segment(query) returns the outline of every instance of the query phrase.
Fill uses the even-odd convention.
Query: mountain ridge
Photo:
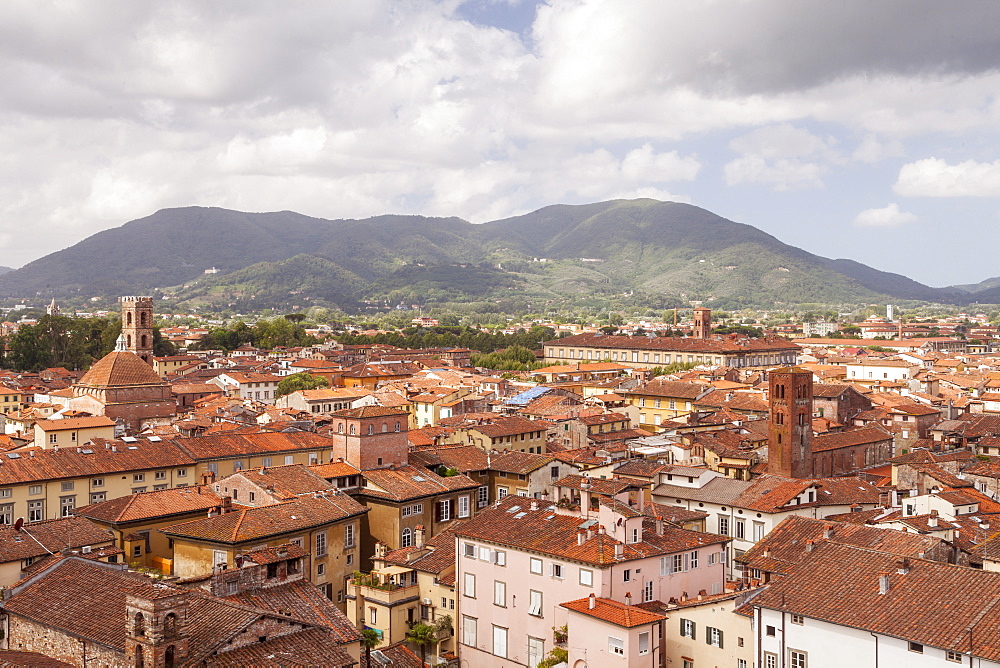
[[[526,299],[557,303],[612,299],[623,294],[646,299],[652,306],[700,299],[720,306],[868,302],[890,299],[960,303],[992,293],[991,286],[975,295],[962,288],[932,288],[901,275],[875,269],[849,259],[827,259],[790,245],[755,227],[729,220],[690,204],[636,198],[577,205],[551,205],[527,214],[475,225],[456,217],[438,218],[394,214],[361,219],[321,219],[289,211],[250,213],[212,207],[167,208],[108,230],[0,276],[0,296],[102,296],[164,290],[181,302],[192,298],[205,305],[234,304],[258,308],[266,295],[304,295],[280,302],[306,301],[340,307],[374,301],[401,302]]]

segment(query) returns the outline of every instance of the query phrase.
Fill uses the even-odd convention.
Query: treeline
[[[220,327],[212,329],[200,342],[192,346],[191,350],[220,350],[230,351],[246,344],[265,349],[272,349],[276,347],[308,346],[316,343],[315,338],[306,333],[301,314],[290,314],[278,318],[261,320],[250,326],[242,321],[238,321],[230,327]]]
[[[513,334],[491,333],[485,332],[469,327],[413,327],[404,329],[401,333],[386,333],[372,336],[345,334],[336,337],[339,342],[346,345],[360,345],[381,344],[410,349],[425,348],[466,348],[483,353],[490,353],[515,346],[527,349],[529,351],[539,348],[542,342],[556,338],[555,331],[551,328],[536,325],[525,331]]]
[[[529,371],[547,366],[544,362],[539,361],[532,351],[522,346],[516,345],[491,353],[472,353],[471,358],[471,364],[475,367],[480,367],[503,371]]]
[[[121,321],[119,317],[103,317],[79,318],[60,315],[46,315],[40,317],[35,325],[22,325],[17,332],[5,338],[3,367],[22,372],[34,372],[53,367],[63,367],[70,370],[80,370],[88,368],[93,362],[112,351],[121,332]],[[172,343],[162,339],[159,328],[153,328],[153,343],[154,355],[160,356],[174,354],[176,350]]]

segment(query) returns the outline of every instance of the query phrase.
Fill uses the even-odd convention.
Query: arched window
[[[343,423],[339,423],[337,429],[338,433],[342,434],[344,430],[344,425]]]
[[[401,547],[410,547],[412,544],[412,534],[410,528],[405,528],[402,530],[401,543]]]
[[[132,313],[127,311],[126,316],[126,324],[127,326],[131,326],[133,322]]]
[[[399,432],[400,430],[400,424],[401,423],[397,422],[395,424],[395,432]]]
[[[132,342],[131,335],[129,334],[127,335],[126,336],[126,346],[130,348],[132,347]]]
[[[388,432],[388,425],[385,423],[383,423],[382,426],[382,433],[384,433]]]
[[[142,646],[137,646],[135,652],[135,659],[134,666],[137,668],[144,668],[144,654]]]
[[[141,334],[141,348],[146,348],[147,346],[147,335],[143,334],[142,336]]]
[[[368,427],[368,435],[372,435],[374,432],[374,426],[371,424],[369,424]]]
[[[173,668],[175,665],[175,648],[172,644],[165,649],[164,655],[164,664],[165,668]]]
[[[349,429],[350,435],[355,435],[355,425],[353,424],[351,424]]]
[[[177,632],[177,617],[175,613],[168,613],[164,619],[164,634],[168,636],[174,636]]]
[[[141,312],[140,315],[140,324],[145,327],[148,323],[148,314],[145,312]]]
[[[143,614],[140,612],[136,614],[134,620],[134,636],[145,636],[145,619]]]

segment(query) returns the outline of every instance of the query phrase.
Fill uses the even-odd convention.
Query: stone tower
[[[711,336],[711,309],[700,307],[693,310],[693,337],[699,339],[709,339]]]
[[[126,595],[126,640],[125,645],[127,665],[138,668],[167,668],[183,664],[189,652],[188,624],[190,592],[165,585],[152,585],[163,589],[154,593]]]
[[[813,390],[812,373],[796,367],[786,367],[769,371],[769,409],[770,417],[768,445],[768,473],[793,478],[807,478],[812,476],[812,412]]]
[[[153,297],[139,296],[125,296],[121,298],[122,310],[122,333],[124,337],[126,350],[132,352],[151,365],[153,364]]]

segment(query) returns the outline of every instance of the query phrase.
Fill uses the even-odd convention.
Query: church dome
[[[77,384],[80,385],[114,387],[121,386],[150,385],[161,385],[165,382],[154,372],[151,366],[134,353],[129,351],[113,351],[96,362]]]

